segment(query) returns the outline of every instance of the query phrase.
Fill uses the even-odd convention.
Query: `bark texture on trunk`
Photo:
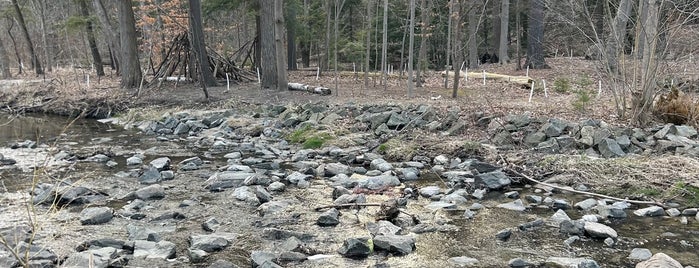
[[[509,62],[509,54],[508,56],[509,42],[508,38],[509,36],[509,0],[501,0],[500,23],[500,36],[499,40],[498,51],[499,61],[501,65]]]
[[[135,88],[139,86],[142,78],[142,74],[138,54],[138,48],[136,36],[136,31],[134,14],[132,6],[132,1],[128,0],[118,0],[119,26],[120,33],[121,59],[121,76],[122,74],[121,85],[122,88]]]
[[[100,22],[102,28],[102,32],[106,37],[109,44],[110,50],[114,55],[121,55],[121,51],[120,35],[118,29],[112,23],[106,10],[101,0],[93,0],[93,6],[96,12],[96,16]],[[112,59],[112,64],[119,75],[120,72],[120,56],[113,56]]]
[[[262,89],[276,89],[277,70],[276,65],[277,61],[276,57],[274,23],[274,6],[272,2],[273,0],[260,0],[260,32],[261,56],[260,63],[261,85]]]
[[[190,41],[192,45],[192,49],[195,54],[198,63],[199,71],[199,76],[200,82],[207,86],[213,86],[218,85],[210,67],[208,56],[206,49],[205,41],[203,30],[201,8],[201,4],[200,0],[189,0],[189,19],[191,35],[192,39]]]
[[[461,41],[462,37],[461,32],[462,18],[462,9],[460,1],[452,1],[452,5],[451,10],[455,13],[452,15],[453,35],[453,57],[454,61],[453,63],[455,72],[458,72],[460,68],[461,62],[463,62],[463,51],[461,48]],[[459,85],[460,79],[460,75],[454,75],[454,79],[452,93],[452,98],[457,98],[458,94]],[[471,12],[469,12],[469,24],[471,19],[470,17]]]
[[[527,58],[526,65],[533,69],[542,69],[549,68],[545,61],[545,55],[543,50],[544,32],[544,0],[530,0],[530,5],[527,36]]]
[[[283,0],[274,0],[274,20],[275,50],[277,62],[276,61],[277,77],[276,82],[277,90],[287,90],[287,74],[286,65],[284,61],[286,58],[286,52],[284,46],[284,36],[285,38],[284,30],[285,26],[283,10]]]
[[[7,54],[7,52],[4,45],[2,41],[0,41],[0,79],[8,79],[12,77],[9,66],[9,58]]]
[[[477,44],[479,20],[477,12],[477,2],[481,1],[472,1],[469,8],[468,17],[468,26],[469,30],[468,47],[469,55],[468,66],[473,69],[477,68],[479,63],[478,48]],[[454,70],[456,71],[460,69],[461,61],[457,61],[456,56],[454,59]],[[459,50],[459,45],[458,47],[455,42],[454,51]],[[456,33],[453,38],[457,39]],[[455,28],[459,27],[458,24]]]

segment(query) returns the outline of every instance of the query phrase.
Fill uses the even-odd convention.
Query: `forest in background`
[[[602,62],[600,70],[610,81],[618,111],[623,118],[627,107],[634,106],[633,116],[639,122],[657,96],[658,62],[665,60],[691,60],[699,49],[693,43],[699,40],[699,2],[688,0],[675,1],[657,0],[595,0],[575,1],[531,0],[527,1],[491,0],[464,1],[428,0],[395,1],[383,0],[181,0],[172,1],[156,0],[127,1],[79,0],[43,1],[37,0],[0,1],[0,30],[5,33],[0,38],[0,61],[3,79],[27,73],[38,75],[65,67],[88,69],[98,75],[104,74],[103,66],[108,66],[106,74],[122,75],[122,87],[137,87],[148,81],[173,75],[204,81],[203,86],[216,84],[212,77],[222,78],[228,73],[236,73],[236,79],[254,80],[255,68],[261,68],[263,85],[273,74],[264,70],[273,64],[260,64],[272,60],[281,79],[287,70],[318,67],[319,72],[334,70],[381,71],[414,69],[419,78],[421,71],[464,67],[477,68],[479,64],[514,61],[517,67],[546,68],[545,58],[554,56],[585,57]],[[135,48],[123,47],[128,43],[119,35],[133,37]],[[196,64],[208,60],[210,68],[198,68]],[[279,43],[267,51],[264,45]],[[197,52],[197,46],[209,48]],[[286,88],[285,81],[277,88]],[[131,20],[123,14],[132,13]],[[627,101],[627,95],[636,99]],[[191,54],[189,46],[196,48]]]

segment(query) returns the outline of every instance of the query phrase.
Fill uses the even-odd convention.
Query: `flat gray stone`
[[[649,207],[636,210],[632,213],[640,217],[647,216],[652,217],[663,216],[665,215],[665,211],[662,207],[658,206],[653,206]]]
[[[231,241],[229,241],[229,237],[219,234],[211,234],[209,235],[191,235],[189,239],[190,243],[190,249],[202,250],[208,253],[222,250],[231,244]]]
[[[574,206],[576,208],[585,211],[590,209],[594,207],[598,204],[597,200],[593,198],[589,198],[582,201],[575,203]]]
[[[391,253],[399,255],[405,255],[409,254],[414,250],[415,246],[415,239],[409,236],[395,235],[380,235],[374,237],[373,242],[376,248],[385,250]]]
[[[388,221],[382,220],[375,223],[371,222],[367,223],[366,227],[369,232],[374,236],[383,235],[395,235],[399,233],[402,229],[402,228],[397,226],[390,222]]]
[[[525,211],[526,209],[521,199],[517,199],[517,200],[510,202],[502,204],[497,205],[498,208],[500,208],[517,211]]]
[[[637,261],[644,261],[650,259],[653,255],[649,249],[645,248],[634,248],[628,257],[630,260]]]
[[[89,207],[82,210],[80,216],[80,221],[82,225],[95,225],[109,222],[113,216],[113,210],[108,207]]]
[[[170,168],[170,165],[171,161],[169,157],[161,157],[153,160],[149,163],[151,167],[153,167],[157,169],[159,171],[166,170]]]
[[[492,172],[479,174],[475,176],[476,180],[480,182],[485,185],[488,189],[495,190],[500,189],[504,187],[509,185],[511,182],[510,178],[502,171],[496,171]]]
[[[585,222],[584,224],[584,228],[587,234],[588,233],[591,237],[598,238],[609,238],[616,239],[618,236],[617,232],[612,228],[606,225],[600,223],[592,222]]]
[[[174,258],[176,254],[176,245],[173,243],[168,241],[152,242],[153,241],[136,240],[134,243],[134,251],[133,256],[134,258],[157,259],[161,259],[165,260]]]

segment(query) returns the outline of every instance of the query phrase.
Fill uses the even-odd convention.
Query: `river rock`
[[[441,191],[440,187],[436,186],[427,186],[419,189],[419,192],[422,197],[429,198],[433,196],[441,193]]]
[[[202,250],[208,253],[222,250],[227,247],[231,243],[227,237],[223,235],[219,234],[211,234],[209,235],[191,235],[189,238],[190,245],[190,249]]]
[[[381,175],[373,177],[369,177],[362,179],[357,180],[357,186],[365,189],[372,190],[376,190],[385,189],[391,187],[399,186],[401,183],[397,176],[390,175]]]
[[[371,236],[388,235],[395,235],[399,233],[402,229],[402,228],[397,226],[390,222],[388,221],[382,220],[375,223],[371,222],[367,223],[366,227],[368,231],[373,235]]]
[[[584,225],[584,229],[588,235],[589,235],[594,238],[609,238],[616,239],[618,235],[616,231],[612,228],[606,225],[600,223],[592,222],[585,222]]]
[[[327,211],[321,214],[318,219],[317,218],[316,224],[323,227],[334,226],[338,225],[340,223],[339,216],[340,215],[339,211],[335,208],[332,208]]]
[[[142,240],[155,242],[159,242],[161,239],[160,234],[154,230],[144,226],[131,225],[127,225],[128,240],[133,241],[138,240]]]
[[[160,171],[160,177],[163,181],[172,180],[174,179],[175,175],[173,170],[162,170],[164,171]]]
[[[508,229],[504,229],[502,230],[501,230],[497,233],[495,235],[496,238],[501,241],[505,241],[509,239],[512,234],[512,230]]]
[[[161,173],[160,172],[157,168],[153,167],[149,167],[144,170],[144,171],[139,177],[138,179],[140,183],[145,184],[154,184],[159,182],[162,181]]]
[[[664,216],[665,212],[663,208],[659,206],[653,206],[649,207],[640,209],[634,211],[634,214],[641,217],[644,216],[655,217],[660,216]]]
[[[272,182],[268,187],[267,185],[267,190],[273,192],[277,193],[284,192],[286,188],[286,186],[284,183],[276,181],[277,182]]]
[[[280,266],[274,262],[276,258],[276,255],[272,253],[264,251],[252,251],[251,255],[252,267],[282,267]]]
[[[576,208],[585,211],[590,209],[594,207],[598,204],[597,200],[593,198],[589,198],[582,201],[575,203],[574,206]]]
[[[676,217],[681,215],[681,212],[676,208],[671,208],[666,210],[666,214],[671,217]]]
[[[211,191],[221,191],[228,188],[235,188],[243,185],[244,181],[252,176],[258,176],[254,173],[243,172],[227,171],[222,172],[218,172],[209,177],[205,183],[206,184],[205,189],[209,189]]]
[[[343,242],[342,247],[338,251],[339,254],[345,257],[352,258],[365,258],[370,255],[373,250],[373,245],[371,241],[370,243],[370,238],[349,238]]]
[[[502,208],[510,210],[519,211],[525,211],[526,209],[521,199],[517,199],[517,200],[510,202],[502,204],[497,205],[498,208]]]
[[[663,253],[657,253],[651,257],[651,258],[636,265],[636,268],[654,268],[658,267],[667,268],[684,268],[679,262],[667,255]]]
[[[567,235],[583,235],[584,233],[584,229],[585,223],[584,221],[576,220],[564,220],[566,221],[562,221],[559,225],[559,231],[564,234]]]
[[[379,235],[374,237],[373,241],[375,248],[382,249],[394,254],[399,255],[406,255],[411,253],[415,248],[415,239],[409,236],[395,235]]]
[[[628,258],[629,259],[635,261],[644,261],[650,259],[653,255],[649,249],[643,248],[633,248]]]
[[[520,231],[526,231],[537,228],[538,227],[543,226],[545,222],[541,219],[536,219],[536,220],[524,223],[519,225],[518,227]]]
[[[174,243],[167,241],[162,241],[156,242],[141,240],[135,240],[134,243],[134,251],[133,256],[134,258],[157,259],[161,259],[165,260],[174,258],[176,254],[176,246]]]
[[[153,184],[140,189],[127,195],[123,200],[132,200],[136,199],[145,200],[160,199],[165,197],[165,191],[163,187],[159,184]]]
[[[549,223],[554,226],[557,227],[559,227],[561,222],[571,220],[570,218],[564,210],[560,209],[558,209],[549,219]]]
[[[237,200],[244,201],[252,205],[256,206],[260,204],[261,203],[257,196],[251,188],[247,186],[243,186],[236,188],[233,193],[233,198],[234,196]]]
[[[682,211],[682,215],[685,216],[696,216],[699,209],[695,208],[687,208]]]
[[[90,207],[82,210],[80,214],[80,221],[82,225],[95,225],[104,223],[108,222],[112,219],[113,215],[113,210],[108,207]]]
[[[170,168],[170,165],[171,161],[169,157],[161,157],[153,160],[149,163],[151,167],[155,168],[159,171],[166,170]]]
[[[508,263],[509,267],[514,268],[525,268],[534,267],[535,265],[523,259],[519,258],[515,258],[508,261]]]
[[[351,174],[351,168],[348,166],[344,164],[338,163],[330,163],[325,165],[325,176],[330,177],[340,174]]]
[[[601,155],[607,158],[620,157],[625,156],[625,153],[616,141],[616,140],[608,138],[604,138],[606,139],[601,140],[599,144],[598,145],[598,149]]]
[[[371,161],[370,168],[378,170],[382,172],[385,172],[393,169],[393,166],[385,160],[381,158],[377,159],[375,159]]]
[[[219,259],[210,264],[207,268],[240,268],[231,262],[227,260]]]
[[[202,229],[209,232],[215,232],[220,226],[220,224],[218,220],[214,217],[213,217],[211,218],[210,218],[203,223],[202,224]]]
[[[493,190],[497,190],[509,185],[511,182],[510,178],[502,171],[496,171],[492,172],[475,175],[476,180],[483,184],[489,189]]]
[[[111,247],[102,247],[104,248],[93,249],[86,251],[74,253],[69,256],[61,265],[63,267],[86,267],[101,268],[105,268],[110,266],[110,261],[116,258],[118,249]]]
[[[479,261],[477,259],[464,256],[459,256],[461,257],[453,257],[448,259],[448,263],[456,267],[467,267],[474,266],[478,265]]]

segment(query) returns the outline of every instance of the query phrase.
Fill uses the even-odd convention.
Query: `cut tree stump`
[[[299,83],[288,83],[288,90],[297,91],[304,91],[316,94],[325,95],[331,95],[332,93],[331,89],[324,87],[317,87]]]
[[[485,72],[486,80],[503,81],[518,84],[524,87],[529,88],[531,87],[532,78],[527,76],[514,76]],[[468,79],[483,79],[483,72],[468,72]],[[442,77],[447,76],[447,75],[452,78],[454,77],[454,71],[441,71]],[[466,73],[462,71],[460,73],[460,77],[466,77]]]

